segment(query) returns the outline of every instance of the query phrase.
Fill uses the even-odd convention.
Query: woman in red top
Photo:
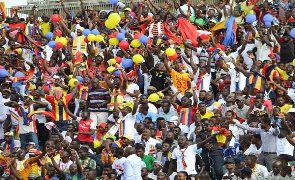
[[[67,107],[66,110],[66,111],[68,114],[70,116],[78,122],[78,132],[74,132],[75,135],[77,135],[77,139],[81,142],[82,145],[88,145],[92,150],[93,148],[93,142],[94,140],[92,136],[94,134],[95,130],[95,126],[93,120],[89,119],[90,115],[90,113],[85,111],[83,113],[82,111],[81,117],[78,117],[71,113]]]

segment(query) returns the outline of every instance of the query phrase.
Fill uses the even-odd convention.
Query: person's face
[[[183,69],[183,64],[179,62],[178,61],[175,65],[175,70],[179,72],[181,72]]]
[[[226,163],[225,165],[227,169],[234,169],[235,165],[234,163]]]
[[[136,126],[136,130],[139,132],[143,132],[144,126],[142,123],[138,123]]]
[[[175,137],[178,137],[180,133],[180,129],[178,128],[173,128],[173,132],[175,135]]]
[[[89,118],[89,113],[87,112],[82,112],[82,116],[81,114],[83,120],[85,120],[89,119],[88,116]]]
[[[74,130],[74,126],[72,125],[68,125],[67,128],[67,132],[75,131]]]
[[[151,134],[150,130],[146,129],[145,129],[142,134],[142,138],[144,139],[148,139],[151,135]]]
[[[184,136],[180,136],[178,139],[178,144],[181,148],[185,147],[185,146],[187,142],[186,138]]]
[[[102,19],[106,18],[107,14],[107,12],[105,11],[101,11],[99,15],[99,18]]]
[[[26,153],[25,152],[24,150],[20,150],[19,152],[18,150],[17,156],[19,160],[20,158],[20,160],[25,158]]]
[[[167,143],[163,143],[162,146],[162,152],[169,152],[171,148],[171,145]]]
[[[128,146],[130,144],[130,140],[128,138],[124,138],[124,136],[122,139],[123,145]]]
[[[47,174],[50,178],[51,177],[55,175],[55,171],[54,167],[49,167],[47,170]]]
[[[229,112],[228,111],[225,115],[226,119],[231,120],[232,118],[232,114]]]
[[[142,15],[145,19],[148,15],[148,12],[145,8],[142,12]]]
[[[160,171],[162,167],[157,163],[153,163],[152,167],[153,171],[158,172]]]
[[[213,99],[213,95],[212,92],[207,92],[206,95],[206,100],[209,101]]]
[[[159,129],[162,128],[166,127],[165,126],[165,120],[160,120],[159,119],[158,124]]]
[[[204,101],[206,96],[206,93],[204,92],[200,92],[199,95],[199,100]]]
[[[13,19],[13,23],[18,23],[19,22],[19,18],[18,17],[14,17]]]
[[[173,139],[174,139],[175,136],[174,133],[170,132],[168,132],[166,136],[166,138]]]
[[[282,168],[281,163],[276,163],[276,162],[272,164],[272,169],[275,174],[278,174],[281,170]]]
[[[76,151],[79,147],[79,145],[76,141],[72,141],[70,144],[70,148],[72,149],[76,149]]]
[[[73,163],[71,166],[70,164],[69,171],[74,174],[75,173],[77,172],[77,165]]]
[[[197,107],[199,107],[199,112],[205,112],[206,110],[206,105],[205,104],[201,104]]]
[[[144,177],[148,175],[148,172],[146,168],[142,168],[141,171],[141,176]]]
[[[189,107],[190,103],[188,98],[187,97],[183,97],[181,100],[182,107]]]
[[[79,150],[78,153],[80,158],[83,159],[87,158],[88,154],[88,152],[84,152],[83,150]]]
[[[83,79],[83,84],[84,86],[88,86],[90,82],[90,78],[86,77]]]
[[[168,129],[170,129],[170,130],[174,128],[175,126],[176,125],[172,122],[168,122],[167,125]]]
[[[177,174],[177,180],[186,180],[187,176],[183,173],[179,172]]]
[[[136,151],[136,155],[141,158],[144,156],[144,150],[142,149],[137,149]]]
[[[52,153],[55,151],[54,147],[55,148],[54,142],[52,141],[47,141],[45,144],[45,149],[47,153]]]
[[[228,91],[229,93],[228,89],[225,88],[221,90],[221,93],[223,97],[227,97],[229,95]]]
[[[267,126],[267,124],[262,121],[261,122],[261,129],[265,129]]]
[[[27,144],[26,147],[27,152],[29,152],[29,150],[35,148],[35,146],[31,144]]]
[[[278,97],[277,100],[277,105],[280,106],[284,106],[285,103],[283,98],[282,97]]]
[[[245,160],[245,164],[248,166],[254,165],[252,164],[254,163],[250,157],[246,157]]]
[[[157,180],[166,180],[166,176],[164,172],[159,172],[157,176]]]
[[[262,106],[262,102],[261,99],[255,99],[254,104],[256,107],[260,108]]]
[[[144,127],[148,128],[148,122],[149,122],[149,119],[145,119],[143,120],[143,125],[144,125]],[[138,111],[141,112],[141,111]],[[140,110],[140,109],[139,109]]]
[[[92,80],[92,88],[96,89],[97,87],[98,89],[99,84],[99,80],[96,78]]]
[[[164,102],[163,104],[162,102],[162,108],[164,113],[168,113],[170,110],[170,105],[168,103]]]
[[[55,142],[59,142],[60,140],[58,135],[51,135],[50,141],[51,140]]]
[[[147,97],[145,96],[140,96],[139,101],[140,104],[147,103],[148,103]]]

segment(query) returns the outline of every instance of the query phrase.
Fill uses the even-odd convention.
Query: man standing
[[[108,110],[107,105],[111,100],[110,94],[109,94],[108,90],[104,88],[99,85],[99,80],[98,78],[94,78],[92,81],[92,88],[93,89],[89,90],[88,99],[88,103],[89,105],[88,110],[90,113],[90,120],[91,118],[94,122],[95,127],[101,123],[106,122],[108,117]]]
[[[123,180],[142,180],[141,173],[141,169],[145,167],[145,163],[143,162],[142,161],[140,157],[139,157],[135,154],[136,152],[134,148],[128,147],[127,149],[126,147],[125,153],[126,159],[124,164],[124,168]]]
[[[272,170],[271,169],[272,164],[277,156],[276,149],[277,148],[276,141],[278,134],[279,136],[280,131],[277,124],[274,122],[271,127],[271,120],[268,118],[263,118],[261,121],[260,127],[258,128],[252,128],[245,125],[240,124],[236,119],[234,122],[237,127],[256,133],[261,135],[262,144],[261,148],[262,152],[261,153],[258,157],[258,163],[267,167],[268,171]]]
[[[188,145],[187,138],[186,136],[182,135],[178,138],[178,144],[179,146],[173,150],[170,164],[168,172],[168,176],[170,176],[176,169],[176,172],[185,171],[190,175],[196,175],[197,173],[195,166],[196,162],[196,155],[201,147],[213,139],[216,135],[211,136],[206,139],[203,141],[201,141],[197,144],[192,145]]]

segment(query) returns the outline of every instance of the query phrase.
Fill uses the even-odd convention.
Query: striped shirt
[[[111,99],[109,91],[106,89],[101,87],[96,89],[91,89],[88,94],[89,106],[88,110],[90,111],[88,112],[108,112],[108,110],[107,105],[103,106],[99,108],[98,107],[97,105],[102,103],[107,100],[109,100]]]

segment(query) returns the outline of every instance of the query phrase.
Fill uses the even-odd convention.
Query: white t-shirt
[[[114,169],[118,175],[123,174],[124,170],[124,166],[125,160],[127,158],[123,157],[119,159],[117,158],[115,159],[112,165],[112,169]]]
[[[137,90],[139,90],[139,86],[137,84],[133,83],[129,84],[128,85],[126,91],[126,92],[133,93]],[[133,98],[128,94],[126,94],[124,98],[125,101],[133,101]]]
[[[278,157],[281,154],[287,154],[291,156],[293,156],[294,146],[290,144],[288,140],[285,138],[278,138],[277,136],[276,141],[277,148],[276,150]],[[295,139],[294,137],[293,139]]]
[[[231,79],[230,89],[230,93],[236,92],[238,90],[242,91],[245,88],[246,84],[246,79],[247,79],[245,75],[243,73],[239,72],[238,72],[234,69],[230,68],[229,71],[229,72]],[[237,86],[238,84],[238,88],[237,90]]]
[[[189,10],[187,5],[185,4],[181,6],[180,5],[180,9],[181,9],[183,13],[187,15],[188,14],[188,10]],[[195,14],[194,10],[191,6],[190,8],[190,12],[193,16]],[[177,15],[181,15],[180,11],[178,9],[177,11]]]
[[[175,159],[177,162],[177,172],[184,171],[186,171],[189,175],[193,175],[198,173],[197,172],[195,168],[197,150],[197,144],[196,144],[188,146],[186,149],[184,149],[180,150],[179,147],[175,148],[172,153],[172,159]],[[182,161],[182,152],[184,155],[184,159],[187,166],[186,169],[184,167]]]
[[[252,170],[254,175],[258,178],[256,179],[266,179],[268,176],[268,171],[266,167],[262,165],[258,164],[255,165],[257,166],[256,169],[254,171]]]
[[[145,146],[145,155],[147,155],[152,152],[156,152],[156,144],[161,142],[157,140],[151,137],[150,137],[148,141],[146,142],[144,143],[146,143]]]
[[[253,61],[249,56],[247,52],[248,51],[252,50],[251,51],[255,48],[255,44],[247,44],[245,48],[245,49],[241,54],[244,60],[244,61],[248,68],[249,68],[249,66],[253,64]],[[240,50],[242,46],[241,46],[237,49]]]

